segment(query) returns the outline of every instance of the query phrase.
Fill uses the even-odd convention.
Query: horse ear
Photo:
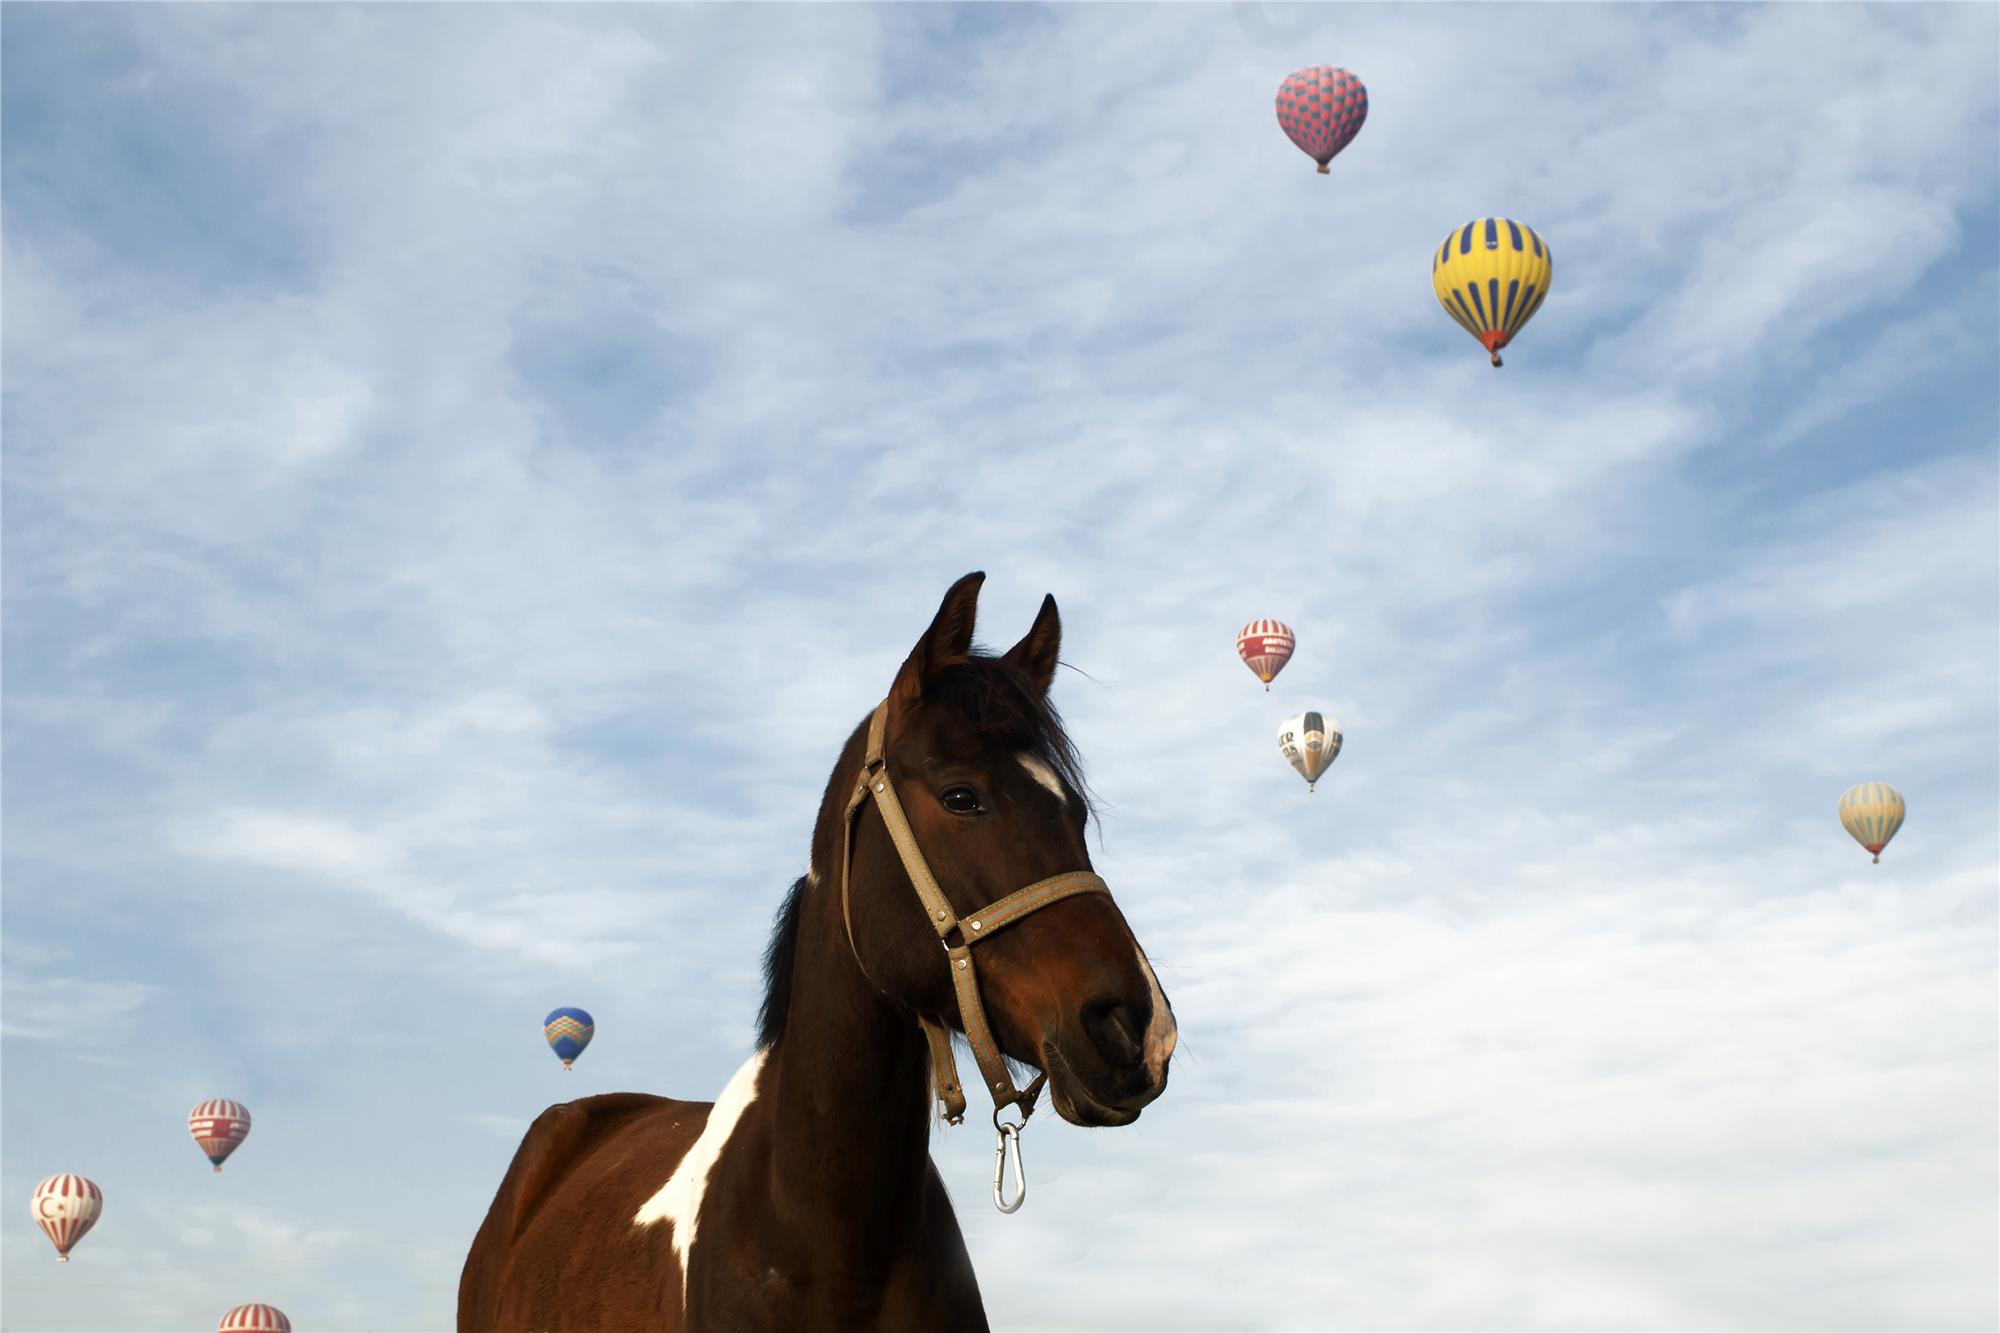
[[[1061,625],[1055,600],[1052,595],[1047,595],[1033,624],[1025,637],[1005,654],[1003,660],[1023,671],[1042,694],[1046,695],[1052,684],[1060,648]]]
[[[978,595],[985,576],[982,570],[961,577],[946,593],[933,621],[903,664],[890,691],[891,715],[916,705],[926,687],[943,667],[970,655]]]

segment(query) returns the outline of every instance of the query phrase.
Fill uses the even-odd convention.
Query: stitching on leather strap
[[[1056,901],[1085,893],[1109,893],[1108,884],[1091,872],[1069,872],[1029,886],[965,916],[962,921],[966,939],[971,942],[990,937],[1007,926]]]
[[[1005,1069],[1001,1052],[986,1020],[983,1003],[978,994],[977,971],[968,945],[961,945],[949,951],[949,955],[961,1016],[969,1043],[990,1092],[999,1105],[1003,1093],[1013,1093],[1012,1082]]]
[[[958,1079],[952,1047],[950,1030],[940,1023],[928,1018],[919,1019],[930,1049],[934,1096],[943,1103],[946,1118],[953,1123],[960,1121],[966,1109],[966,1102]]]

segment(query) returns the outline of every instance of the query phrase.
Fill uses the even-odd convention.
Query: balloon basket
[[[59,1254],[57,1256],[57,1261],[60,1262],[65,1263],[69,1262],[69,1256],[66,1254]]]
[[[220,1174],[222,1170],[222,1167],[219,1163],[212,1166],[212,1172],[216,1174]]]

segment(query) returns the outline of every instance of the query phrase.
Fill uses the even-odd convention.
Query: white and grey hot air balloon
[[[1309,711],[1285,721],[1279,729],[1278,738],[1281,752],[1294,769],[1309,783],[1309,793],[1319,777],[1323,776],[1341,749],[1342,735],[1337,720],[1330,715]]]

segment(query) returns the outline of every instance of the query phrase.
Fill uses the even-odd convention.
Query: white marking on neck
[[[710,1174],[742,1114],[756,1097],[758,1079],[769,1052],[760,1049],[734,1074],[713,1105],[701,1134],[683,1157],[666,1183],[638,1210],[633,1220],[636,1227],[666,1221],[672,1225],[672,1243],[681,1269],[685,1313],[690,1255],[697,1232],[700,1208]]]
[[[1137,948],[1139,962],[1148,984],[1151,1003],[1151,1017],[1142,1043],[1148,1070],[1156,1082],[1163,1076],[1166,1064],[1177,1046],[1177,1025],[1143,948]]]
[[[1060,779],[1044,761],[1033,755],[1024,753],[1017,756],[1018,761],[1034,780],[1057,796],[1067,806],[1069,802],[1069,796]]]

